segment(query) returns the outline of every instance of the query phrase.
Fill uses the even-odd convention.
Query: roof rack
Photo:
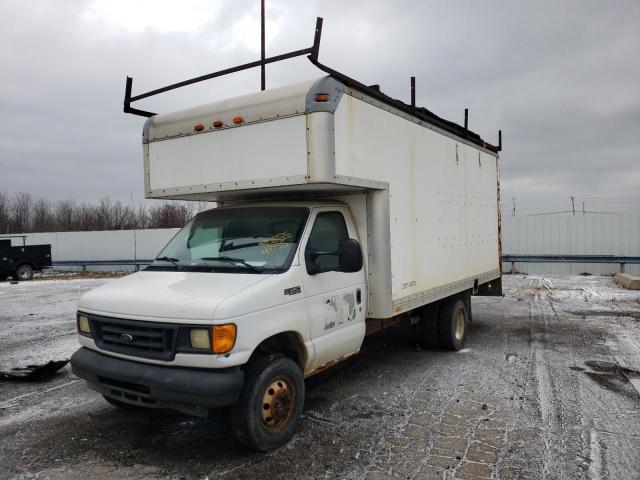
[[[189,79],[144,93],[132,96],[132,78],[127,75],[124,100],[124,112],[145,117],[153,117],[155,113],[131,107],[131,103],[172,90],[203,81],[292,58],[306,55],[311,63],[346,86],[359,91],[435,126],[494,152],[502,151],[502,138],[501,131],[498,132],[499,141],[497,147],[486,142],[477,134],[468,129],[468,110],[465,108],[465,124],[462,126],[442,118],[425,108],[415,106],[415,77],[411,77],[411,101],[410,105],[386,95],[380,91],[379,85],[368,86],[333,69],[320,63],[318,60],[323,20],[320,16],[316,18],[314,41],[311,47],[274,56]]]

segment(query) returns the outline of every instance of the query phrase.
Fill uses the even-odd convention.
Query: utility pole
[[[410,81],[411,105],[413,109],[414,107],[415,109],[415,76],[411,76]]]
[[[512,197],[513,207],[512,212],[512,216],[515,217],[516,215],[516,205],[515,203],[516,197]]]
[[[265,0],[261,0],[261,61],[264,62],[265,56]],[[265,74],[265,66],[263,62],[261,65],[261,90],[264,91],[266,87]]]
[[[136,226],[136,219],[133,198],[133,193],[131,189],[130,192],[131,204],[133,221],[132,224],[133,229],[134,251],[134,266],[135,272],[139,270],[137,262],[137,249]]]
[[[574,198],[575,197],[571,196],[572,206],[573,215],[575,216],[575,205]]]
[[[585,214],[585,203],[583,200],[582,205],[582,212],[584,216]]]

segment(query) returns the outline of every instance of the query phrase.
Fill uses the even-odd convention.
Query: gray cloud
[[[379,83],[387,94],[407,100],[409,75],[417,76],[417,102],[447,119],[462,121],[464,107],[470,108],[470,127],[494,143],[501,127],[506,145],[502,155],[502,198],[516,197],[529,205],[548,206],[574,195],[596,205],[632,208],[640,206],[640,42],[640,4],[633,0],[613,2],[586,1],[488,2],[339,2],[335,0],[304,2],[267,0],[270,54],[311,45],[315,15],[325,17],[320,60],[366,83]],[[134,76],[134,93],[258,58],[258,0],[210,2],[212,14],[191,30],[167,31],[134,10],[146,27],[138,32],[95,14],[101,10],[90,2],[10,1],[0,3],[0,190],[28,191],[37,196],[91,200],[106,195],[126,200],[131,189],[137,198],[142,198],[140,131],[143,119],[121,113],[125,75]],[[140,102],[140,108],[166,111],[257,90],[260,81],[257,69]],[[276,86],[321,75],[304,58],[268,68],[268,86]]]

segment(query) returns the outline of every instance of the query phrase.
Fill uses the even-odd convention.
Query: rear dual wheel
[[[465,343],[468,320],[468,315],[464,300],[457,299],[447,302],[441,309],[438,318],[438,328],[439,340],[441,347],[450,350],[459,350],[463,348]]]
[[[459,298],[453,298],[425,306],[421,312],[421,320],[419,326],[419,333],[420,341],[430,348],[436,348],[438,347],[449,350],[459,350],[463,348],[465,343],[468,321],[468,313],[465,302]]]
[[[302,412],[305,392],[303,375],[297,363],[287,357],[276,355],[267,355],[258,357],[250,362],[245,372],[245,383],[239,400],[232,412],[232,426],[234,435],[244,444],[259,451],[267,451],[277,447],[288,441],[294,432]]]

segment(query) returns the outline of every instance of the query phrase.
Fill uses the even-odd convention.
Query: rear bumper
[[[244,382],[244,372],[238,368],[219,370],[191,369],[187,368],[152,365],[108,356],[86,348],[81,348],[71,358],[72,371],[79,377],[85,379],[93,389],[107,397],[130,404],[154,408],[167,408],[198,416],[205,416],[210,408],[229,406],[237,402]]]

